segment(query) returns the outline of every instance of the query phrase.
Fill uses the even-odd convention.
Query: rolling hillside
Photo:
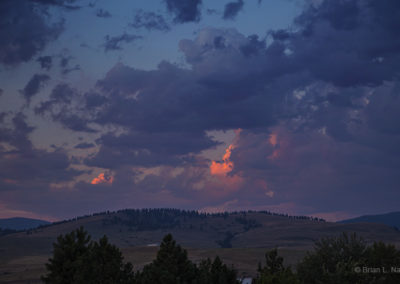
[[[13,217],[15,218],[10,218],[0,219],[0,227],[1,229],[22,230],[31,229],[44,225],[50,224],[50,222],[42,220],[36,219],[17,217]]]
[[[338,235],[344,232],[355,232],[369,242],[381,240],[400,246],[400,232],[387,225],[354,223],[347,224],[326,222],[304,217],[291,217],[271,214],[267,212],[248,212],[216,214],[210,215],[172,209],[153,209],[148,211],[130,210],[125,210],[117,212],[98,214],[45,226],[24,232],[15,233],[0,237],[0,282],[2,281],[1,274],[10,277],[15,274],[18,269],[29,269],[34,267],[43,273],[45,260],[51,255],[52,245],[58,235],[67,233],[82,226],[90,233],[93,239],[97,239],[104,235],[108,236],[110,241],[122,249],[126,258],[139,268],[153,259],[157,250],[157,246],[165,234],[172,233],[177,242],[189,250],[189,256],[196,261],[207,256],[221,255],[224,260],[238,268],[240,273],[254,275],[258,262],[264,260],[264,254],[267,249],[277,247],[286,257],[287,263],[293,265],[304,256],[306,250],[311,250],[315,240],[327,236]],[[33,278],[41,274],[37,272]],[[33,266],[25,264],[30,262]]]
[[[376,215],[366,215],[355,218],[343,220],[339,222],[341,223],[373,223],[384,224],[390,226],[395,227],[400,229],[400,212],[393,212],[389,213]]]

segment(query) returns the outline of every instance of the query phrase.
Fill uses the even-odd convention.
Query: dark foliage
[[[104,284],[121,283],[129,283],[133,281],[132,264],[123,264],[123,258],[120,250],[116,247],[108,243],[108,239],[105,236],[97,242],[93,242],[87,232],[82,227],[68,234],[59,236],[53,246],[53,256],[46,265],[48,273],[41,278],[45,283],[54,284],[86,283],[91,284],[100,283]]]
[[[286,218],[298,220],[307,220],[319,222],[325,222],[324,219],[307,216],[292,216],[287,214],[275,213],[268,211],[241,211],[212,213],[205,213],[193,210],[185,210],[166,208],[147,209],[127,209],[115,211],[107,211],[81,216],[66,220],[54,222],[53,223],[39,226],[38,229],[60,224],[71,222],[82,219],[89,218],[93,216],[105,215],[110,217],[104,219],[103,225],[124,225],[130,227],[131,230],[147,230],[168,229],[176,228],[180,226],[180,218],[193,218],[203,220],[209,217],[214,218],[221,217],[225,219],[231,216],[239,216],[237,222],[241,222],[246,227],[250,229],[255,228],[261,225],[257,221],[250,219],[245,219],[247,213],[259,213],[274,216],[286,217]],[[118,213],[122,213],[126,217],[120,217]],[[243,222],[243,218],[248,221]],[[35,232],[33,229],[32,233]]]
[[[173,239],[172,235],[168,234],[164,238],[161,244],[155,260],[151,263],[145,266],[142,271],[136,274],[136,282],[142,284],[150,284],[154,283],[173,284],[187,283],[200,284],[237,284],[237,272],[232,268],[227,267],[227,265],[223,263],[219,257],[216,257],[213,262],[209,259],[201,261],[198,266],[189,260],[187,254],[186,250],[182,249]]]
[[[237,273],[235,269],[229,267],[221,261],[221,260],[217,255],[213,262],[209,259],[201,261],[199,265],[199,274],[197,283],[202,284],[222,284],[239,283],[237,280]]]
[[[173,239],[171,234],[167,234],[164,238],[160,246],[160,250],[158,251],[156,259],[151,263],[145,266],[142,272],[140,272],[136,275],[137,283],[149,284],[156,283],[174,284],[185,283],[197,283],[196,280],[198,274],[198,270],[195,264],[190,261],[187,256],[187,251],[181,248]]]
[[[189,260],[186,250],[176,243],[171,234],[166,235],[161,244],[155,260],[136,273],[132,273],[132,267],[130,263],[124,264],[121,252],[118,248],[110,244],[105,236],[97,242],[91,241],[88,233],[81,228],[64,236],[59,236],[54,246],[54,252],[53,256],[46,265],[48,273],[41,279],[46,283],[58,284],[75,283],[101,284],[116,283],[126,284],[131,283],[148,284],[152,283],[175,284],[235,284],[239,283],[236,270],[225,265],[218,256],[213,261],[209,259],[203,260],[197,265]],[[345,284],[370,283],[400,283],[400,251],[393,245],[378,242],[368,247],[363,240],[355,235],[344,234],[339,237],[325,238],[315,243],[315,251],[308,254],[299,264],[295,274],[290,267],[284,266],[282,257],[278,256],[277,248],[270,251],[265,254],[266,262],[264,267],[259,264],[257,277],[253,280],[253,284],[305,284],[322,283],[326,284],[341,283]],[[371,268],[375,271],[365,271]]]
[[[326,238],[316,243],[315,251],[308,254],[298,266],[298,275],[300,280],[304,283],[310,284],[317,283],[324,283],[328,284],[333,283],[353,284],[362,283],[400,283],[400,273],[391,271],[392,267],[400,267],[400,251],[392,245],[379,242],[368,247],[362,239],[353,234],[349,236],[346,233],[339,237]]]
[[[283,258],[278,255],[277,249],[270,250],[272,251],[267,252],[265,256],[266,260],[266,266],[262,268],[260,263],[258,270],[259,275],[254,279],[253,283],[258,284],[267,284],[271,283],[276,284],[293,284],[300,283],[296,275],[292,271],[290,267],[284,267],[283,262]]]
[[[244,231],[249,231],[250,229],[257,228],[263,226],[259,222],[253,219],[249,219],[244,217],[237,217],[236,216],[235,221],[243,225],[244,227]]]
[[[206,214],[195,211],[188,211],[176,209],[135,209],[131,210],[121,210],[116,213],[123,213],[104,220],[103,223],[105,225],[116,225],[116,224],[128,226],[132,230],[139,231],[146,230],[169,229],[179,227],[182,219],[188,218],[197,219],[201,219],[206,217]]]

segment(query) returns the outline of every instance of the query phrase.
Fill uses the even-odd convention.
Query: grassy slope
[[[123,225],[103,225],[103,221],[121,213],[115,213],[107,215],[99,215],[36,230],[31,234],[19,233],[0,237],[0,283],[11,283],[19,278],[23,279],[21,283],[26,283],[30,280],[38,279],[44,271],[44,264],[51,254],[52,244],[58,235],[67,233],[81,226],[88,230],[95,240],[105,234],[109,237],[110,241],[122,249],[126,259],[134,264],[135,268],[139,269],[145,264],[152,261],[156,255],[157,247],[147,247],[148,244],[159,243],[166,233],[172,233],[177,242],[189,250],[189,257],[196,262],[207,257],[218,255],[229,264],[233,264],[238,269],[240,274],[254,275],[258,262],[263,261],[265,252],[268,248],[278,247],[288,264],[294,266],[304,255],[306,251],[312,249],[314,241],[322,237],[336,235],[346,232],[356,232],[370,242],[380,240],[400,245],[400,233],[389,227],[377,224],[350,224],[326,223],[307,220],[296,220],[278,216],[272,216],[259,213],[248,213],[246,218],[255,220],[263,226],[245,231],[243,224],[237,223],[236,218],[240,215],[231,215],[227,218],[219,217],[208,217],[204,219],[181,219],[181,228],[136,232]],[[228,231],[233,233],[234,237],[231,241],[233,248],[220,248],[216,241],[224,239]]]

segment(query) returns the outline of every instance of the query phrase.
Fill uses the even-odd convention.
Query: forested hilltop
[[[264,261],[264,252],[276,248],[285,257],[286,265],[295,265],[304,258],[306,252],[312,250],[316,241],[323,238],[340,236],[343,232],[349,234],[355,233],[364,239],[366,244],[371,245],[375,241],[382,241],[386,243],[392,243],[400,247],[400,232],[391,227],[378,224],[344,224],[328,222],[317,218],[302,216],[292,216],[264,211],[259,212],[251,211],[209,214],[202,212],[166,208],[164,209],[128,209],[111,212],[103,212],[75,218],[39,227],[31,230],[16,232],[6,232],[9,234],[0,237],[0,282],[5,284],[7,279],[13,280],[19,275],[25,275],[23,284],[44,274],[44,264],[53,252],[52,245],[60,234],[65,235],[83,226],[93,240],[100,240],[105,234],[110,243],[120,248],[125,258],[133,264],[135,268],[140,269],[153,260],[163,238],[171,233],[177,243],[188,249],[190,259],[196,263],[208,257],[214,261],[217,254],[228,266],[234,265],[240,275],[257,275],[257,263]]]
[[[221,217],[225,219],[231,216],[236,216],[236,221],[245,225],[256,221],[254,220],[245,219],[247,215],[255,213],[264,214],[270,216],[277,216],[297,220],[305,220],[325,222],[325,219],[301,215],[291,215],[271,212],[269,211],[254,211],[250,210],[246,211],[241,211],[214,213],[208,213],[192,210],[185,210],[170,208],[147,208],[143,209],[126,209],[115,211],[106,211],[77,217],[40,226],[38,228],[42,228],[79,220],[95,216],[107,216],[103,221],[103,225],[122,225],[130,227],[133,230],[151,230],[171,228],[178,228],[187,221],[202,220],[209,218],[219,218]]]

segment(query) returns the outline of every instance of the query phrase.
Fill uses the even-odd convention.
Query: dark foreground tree
[[[362,269],[365,267],[374,268],[379,268],[382,270],[378,273],[367,273],[366,278],[368,283],[387,283],[391,284],[400,283],[400,250],[397,250],[395,246],[390,244],[386,244],[382,242],[375,242],[373,245],[368,247],[365,253],[365,259],[363,267],[361,269],[361,273],[363,273]]]
[[[265,254],[266,262],[266,266],[262,268],[260,263],[258,270],[259,275],[254,279],[253,283],[258,284],[295,284],[299,283],[297,276],[293,273],[290,267],[284,267],[283,262],[283,258],[278,255],[277,249],[273,249]]]
[[[118,248],[110,244],[105,236],[99,240],[99,243],[90,241],[90,236],[82,227],[68,234],[59,236],[53,246],[53,256],[46,265],[48,273],[44,276],[42,276],[42,280],[46,283],[57,284],[85,283],[89,284],[94,283],[99,284],[132,283],[133,279],[132,266],[130,263],[124,265],[122,254]]]
[[[53,245],[53,256],[46,265],[48,275],[42,276],[42,280],[46,283],[59,284],[67,284],[76,282],[77,275],[81,268],[84,256],[88,253],[89,247],[90,237],[82,227],[64,236],[60,235],[57,239],[57,241]]]
[[[315,251],[307,254],[303,260],[298,266],[297,270],[299,276],[304,283],[324,283],[328,284],[332,283],[359,283],[360,276],[355,271],[355,267],[361,267],[363,262],[366,249],[366,245],[362,239],[353,234],[349,236],[345,234],[339,237],[324,238],[315,243]]]
[[[79,283],[107,284],[116,283],[133,283],[134,279],[134,274],[132,271],[132,264],[128,262],[129,263],[123,264],[123,257],[121,251],[115,246],[109,243],[107,237],[103,236],[98,242],[94,242],[90,244],[88,252],[83,258],[83,263],[80,270],[77,275]]]
[[[316,243],[315,251],[307,254],[303,261],[298,264],[297,271],[298,275],[302,283],[313,284],[321,283],[328,284],[337,284],[335,283],[350,284],[378,283],[393,284],[400,283],[400,273],[391,271],[392,267],[400,267],[400,251],[396,250],[395,246],[382,243],[375,243],[371,246],[367,247],[364,241],[353,234],[349,236],[346,233],[339,237],[326,238]]]
[[[210,259],[201,261],[199,265],[199,274],[197,283],[202,284],[235,284],[240,282],[237,279],[237,273],[234,269],[229,267],[221,261],[221,259],[217,256],[212,263]]]
[[[197,283],[198,270],[195,264],[194,264],[188,259],[186,250],[182,249],[180,245],[177,245],[171,234],[167,234],[164,238],[161,244],[155,260],[151,263],[145,266],[144,267],[142,272],[138,272],[136,276],[137,283],[149,284],[158,283],[169,284],[192,283]]]

